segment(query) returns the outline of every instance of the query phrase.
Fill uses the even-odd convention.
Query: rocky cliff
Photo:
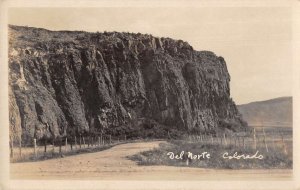
[[[115,136],[126,134],[130,137],[163,137],[193,132],[204,133],[214,133],[220,129],[237,130],[244,129],[246,125],[241,118],[235,105],[230,96],[229,82],[230,78],[224,59],[209,51],[196,51],[187,42],[165,38],[160,38],[145,34],[140,34],[111,32],[97,33],[62,31],[51,31],[31,27],[9,26],[9,68],[10,102],[11,100],[10,113],[11,127],[19,136],[21,131],[22,139],[59,137],[77,134],[100,133],[111,134]]]

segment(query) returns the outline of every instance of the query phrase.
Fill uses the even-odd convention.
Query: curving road
[[[61,158],[36,162],[18,163],[14,163],[10,164],[10,173],[12,179],[86,179],[109,180],[236,180],[251,179],[255,180],[260,179],[269,180],[274,179],[289,180],[292,175],[292,170],[223,170],[194,168],[180,167],[164,166],[139,166],[133,161],[127,159],[126,157],[137,153],[143,151],[149,150],[159,145],[159,143],[166,143],[162,141],[156,141],[152,142],[142,142],[122,144],[100,152],[82,154]]]

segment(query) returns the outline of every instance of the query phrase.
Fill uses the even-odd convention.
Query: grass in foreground
[[[230,169],[292,169],[292,160],[285,154],[280,150],[269,150],[269,152],[262,150],[258,150],[259,154],[263,155],[263,159],[224,159],[223,154],[227,152],[232,156],[236,151],[239,155],[244,154],[254,155],[257,150],[250,149],[246,149],[230,146],[226,146],[207,144],[202,144],[195,142],[190,142],[179,140],[175,140],[168,143],[161,143],[159,147],[155,149],[147,151],[128,157],[132,160],[138,162],[139,165],[156,165],[179,166],[205,168]],[[210,159],[202,159],[204,158],[196,159],[188,159],[188,152],[195,154],[200,154],[207,151],[210,155]],[[169,155],[166,155],[170,152],[179,155],[184,150],[184,154],[181,159],[170,159]]]

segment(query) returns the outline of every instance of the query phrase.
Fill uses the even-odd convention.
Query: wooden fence
[[[114,138],[110,135],[101,135],[97,136],[75,136],[72,138],[61,138],[57,139],[51,143],[42,140],[32,139],[32,145],[23,145],[19,143],[15,145],[10,144],[11,157],[11,162],[28,161],[44,159],[62,156],[69,154],[74,154],[80,152],[87,152],[92,150],[90,149],[101,149],[118,144],[128,142],[126,135],[118,138],[114,137]],[[207,145],[220,145],[226,147],[232,146],[232,149],[236,148],[248,150],[260,150],[268,152],[273,150],[278,151],[282,151],[292,157],[292,136],[288,137],[281,132],[266,135],[265,129],[262,128],[258,130],[255,129],[250,133],[242,135],[237,134],[233,135],[227,134],[226,133],[213,135],[209,134],[189,135],[184,140],[195,142]]]
[[[42,140],[32,139],[32,144],[28,145],[23,145],[19,142],[15,147],[10,141],[10,158],[11,162],[28,161],[44,159],[55,157],[63,156],[68,154],[72,154],[86,151],[93,149],[102,149],[114,145],[126,142],[127,140],[126,134],[120,138],[114,138],[110,135],[100,135],[98,136],[74,136],[73,138],[67,137],[62,138],[58,138],[50,143],[46,140]]]
[[[191,142],[197,142],[203,144],[218,145],[222,146],[227,147],[231,146],[233,148],[235,147],[239,149],[252,150],[260,150],[268,152],[271,150],[278,151],[282,151],[286,154],[292,155],[292,135],[290,138],[286,137],[280,132],[275,134],[267,135],[264,128],[261,128],[258,133],[256,128],[250,133],[246,135],[239,135],[237,134],[231,135],[223,133],[224,134],[209,135],[205,134],[197,135],[189,135],[187,140]]]

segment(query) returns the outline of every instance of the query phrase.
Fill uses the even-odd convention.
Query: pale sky
[[[170,7],[166,8],[160,7],[143,7],[127,8],[109,7],[107,8],[13,8],[9,9],[9,23],[16,25],[24,25],[44,28],[52,30],[81,30],[94,32],[99,31],[137,32],[150,34],[160,37],[169,37],[186,41],[193,46],[195,50],[209,50],[214,52],[218,55],[224,57],[231,77],[230,88],[231,86],[231,96],[237,104],[241,104],[254,101],[265,100],[282,96],[292,96],[292,12],[290,8],[285,7],[271,7],[267,8],[257,7],[246,8],[224,7],[196,7],[192,8],[188,7]]]

